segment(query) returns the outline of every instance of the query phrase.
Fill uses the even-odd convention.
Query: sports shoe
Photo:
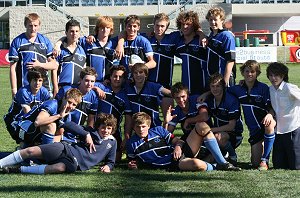
[[[241,168],[235,166],[228,162],[227,162],[223,164],[217,164],[216,168],[217,170],[230,171],[241,171]]]
[[[237,157],[236,156],[234,157],[228,156],[230,157],[226,158],[226,162],[227,161],[233,165],[233,166],[237,166]]]
[[[265,161],[261,161],[261,162],[258,168],[259,171],[264,171],[268,170],[268,165]]]
[[[0,173],[6,174],[13,173],[21,173],[21,171],[20,167],[4,167],[0,169]]]

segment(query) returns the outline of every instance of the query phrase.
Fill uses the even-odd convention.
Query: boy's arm
[[[10,80],[11,88],[12,98],[14,98],[15,94],[16,96],[17,90],[17,83],[16,68],[17,62],[13,62],[15,63],[10,63]]]
[[[110,150],[106,157],[106,165],[105,165],[101,167],[100,166],[100,171],[102,172],[109,173],[113,168],[115,164],[115,159],[117,147],[117,143],[115,141],[115,143],[111,149]]]
[[[224,74],[224,79],[227,86],[229,85],[229,82],[230,76],[232,72],[233,67],[235,62],[233,61],[227,61]]]
[[[67,37],[65,36],[61,37],[55,44],[53,50],[53,56],[55,57],[59,56],[61,51],[60,48],[61,45]]]
[[[53,98],[55,98],[55,97],[58,92],[58,80],[57,69],[53,70],[51,72],[51,78],[53,86]]]
[[[124,130],[124,139],[121,144],[121,150],[125,150],[126,148],[126,144],[127,140],[131,137],[132,129],[132,116],[129,114],[125,114]]]
[[[174,146],[173,158],[176,160],[180,159],[180,158],[182,154],[182,147],[184,143],[184,141],[176,137],[175,136],[172,140],[172,143]]]
[[[177,115],[175,114],[176,115],[172,115],[172,111],[173,111],[175,110],[171,107],[173,106],[169,106],[169,107],[166,113],[163,124],[163,127],[170,132],[173,133],[174,129],[175,131],[175,126],[169,124],[169,122],[173,120]]]
[[[211,130],[213,133],[218,132],[233,132],[235,128],[236,123],[236,119],[232,119],[234,120],[230,120],[228,124],[218,127],[215,127],[211,128]]]
[[[153,55],[149,55],[148,58],[147,56],[148,62],[144,64],[148,67],[148,69],[156,68],[154,67],[156,67],[156,63],[154,59]]]
[[[39,127],[45,125],[55,122],[55,121],[60,119],[64,117],[60,114],[58,114],[51,116],[50,115],[47,111],[42,110],[38,115],[37,118],[36,118],[34,123],[35,127]]]

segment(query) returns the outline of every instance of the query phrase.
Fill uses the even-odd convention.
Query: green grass
[[[264,172],[249,169],[250,154],[249,153],[250,148],[247,140],[249,131],[245,130],[243,143],[237,150],[239,158],[239,163],[245,170],[238,172],[225,172],[221,171],[205,172],[168,172],[161,170],[142,170],[130,171],[126,169],[125,163],[120,165],[110,174],[102,174],[97,171],[97,168],[84,172],[78,172],[73,174],[55,175],[20,175],[15,174],[7,175],[0,175],[0,197],[96,197],[298,197],[300,189],[300,171],[271,170]],[[8,68],[0,68],[0,113],[1,117],[6,113],[11,101],[9,78],[9,72]],[[8,134],[1,118],[0,125],[0,151],[13,151],[16,145],[11,139]],[[289,64],[290,72],[290,82],[300,85],[300,79],[298,75],[300,72],[300,64]],[[259,79],[263,82],[269,84],[265,74],[266,65],[262,65],[262,73]],[[176,65],[174,81],[180,81],[180,67]],[[237,79],[241,79],[239,72]]]

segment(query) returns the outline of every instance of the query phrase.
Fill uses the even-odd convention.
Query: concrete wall
[[[24,22],[24,16],[29,13],[35,12],[36,13],[40,16],[41,20],[41,24],[40,33],[44,34],[45,35],[54,43],[61,37],[65,35],[65,25],[68,20],[65,16],[60,13],[61,12],[53,11],[52,9],[40,6],[32,7],[22,7],[18,6],[16,7],[10,7],[9,12],[9,24],[10,32],[9,36],[10,38],[10,42],[11,42],[13,38],[14,38],[20,34],[25,31]],[[88,34],[88,28],[86,27],[82,27],[82,31],[83,33]],[[81,19],[86,21],[87,24],[88,22],[88,17],[81,17]]]

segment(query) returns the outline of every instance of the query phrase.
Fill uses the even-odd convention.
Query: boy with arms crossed
[[[38,32],[41,24],[40,17],[35,13],[31,13],[25,16],[24,23],[26,31],[15,38],[12,42],[9,50],[10,70],[10,79],[12,94],[13,97],[21,87],[28,85],[29,83],[27,80],[27,74],[29,69],[37,67],[38,68],[42,68],[42,75],[45,76],[43,83],[43,86],[48,89],[50,93],[52,92],[49,78],[47,70],[52,70],[57,69],[57,65],[55,61],[52,57],[52,53],[53,49],[50,40],[46,37]]]

